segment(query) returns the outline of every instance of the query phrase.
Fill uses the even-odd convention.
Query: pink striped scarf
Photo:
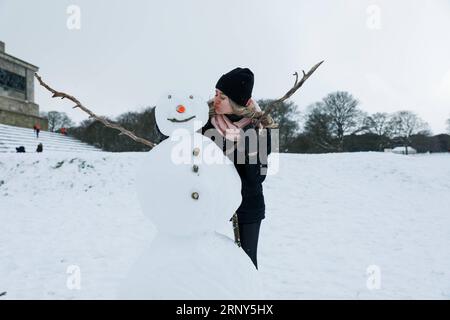
[[[239,141],[240,135],[240,130],[252,122],[251,118],[243,118],[237,122],[233,122],[225,115],[219,114],[221,115],[216,115],[212,117],[211,122],[216,129],[217,129],[220,134],[228,140],[233,141]]]

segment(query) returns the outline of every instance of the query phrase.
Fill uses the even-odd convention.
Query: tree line
[[[280,151],[292,153],[316,153],[339,152],[382,151],[396,147],[404,147],[407,154],[407,146],[411,146],[419,152],[450,152],[450,138],[449,134],[432,135],[429,125],[416,114],[407,110],[402,110],[392,113],[380,113],[369,114],[359,108],[359,101],[348,92],[338,91],[329,94],[319,101],[308,106],[304,114],[299,113],[296,105],[292,102],[287,102],[275,110],[279,113],[273,114],[274,118],[280,125]],[[260,105],[264,110],[270,104],[271,100],[261,100]],[[447,122],[450,133],[450,118]]]
[[[300,113],[297,106],[291,101],[280,102],[272,109],[271,114],[273,118],[279,125],[279,144],[280,152],[289,153],[317,153],[338,152],[383,151],[387,148],[402,147],[412,146],[419,152],[450,152],[450,134],[441,134],[433,136],[427,123],[414,113],[407,110],[402,110],[392,113],[380,113],[368,114],[359,108],[359,101],[346,91],[337,91],[328,94],[320,101],[314,103],[307,107],[305,112]],[[118,152],[131,151],[149,151],[149,147],[136,142],[125,136],[119,135],[117,130],[105,127],[100,122],[92,120],[86,120],[76,127],[65,114],[52,111],[47,114],[49,119],[49,129],[54,131],[63,126],[68,127],[68,134],[106,151]],[[155,119],[155,107],[148,107],[141,111],[123,113],[113,121],[139,136],[157,143],[167,138],[158,131]],[[261,99],[257,101],[263,111],[274,101],[273,100]],[[450,133],[450,118],[446,122]]]

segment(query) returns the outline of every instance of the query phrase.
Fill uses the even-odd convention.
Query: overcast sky
[[[429,123],[434,134],[446,132],[445,120],[450,117],[450,0],[276,0],[231,0],[225,1],[203,0],[81,0],[0,0],[0,40],[6,43],[6,52],[40,67],[40,75],[54,88],[74,95],[89,108],[101,115],[115,116],[123,112],[154,105],[161,94],[169,90],[182,90],[201,95],[205,100],[213,95],[215,85],[219,77],[237,66],[248,67],[255,73],[254,98],[279,98],[294,84],[293,72],[308,69],[321,60],[326,62],[292,99],[302,112],[310,104],[320,100],[328,93],[339,90],[350,91],[360,102],[360,108],[368,113],[412,110]],[[87,116],[79,110],[72,110],[69,103],[50,99],[48,93],[36,83],[36,101],[43,111],[57,110],[67,112],[72,119],[79,121]],[[80,29],[73,29],[77,22],[74,11],[67,12],[70,5],[77,5],[80,10]]]

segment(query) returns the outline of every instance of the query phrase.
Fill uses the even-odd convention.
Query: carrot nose
[[[176,111],[179,113],[184,113],[186,110],[185,106],[181,105],[178,105]]]

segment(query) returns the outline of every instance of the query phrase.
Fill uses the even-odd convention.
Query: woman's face
[[[214,106],[216,114],[232,114],[233,112],[232,108],[229,101],[229,98],[219,90],[217,88],[215,91],[214,104]]]

